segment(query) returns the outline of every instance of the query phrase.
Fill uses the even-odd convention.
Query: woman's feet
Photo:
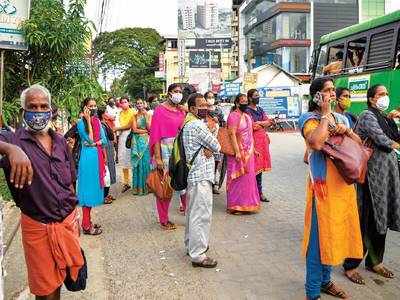
[[[394,278],[394,273],[381,264],[380,264],[371,268],[372,267],[367,267],[367,271],[368,270],[381,276],[386,278],[390,279]]]
[[[161,228],[164,230],[174,230],[176,229],[176,225],[169,221],[168,222],[164,224],[160,223]]]
[[[131,186],[127,184],[124,184],[122,189],[122,193],[124,193],[131,189]]]
[[[104,204],[112,204],[112,203],[115,199],[110,195],[108,195],[104,200]]]
[[[185,215],[185,209],[182,205],[181,207],[180,205],[179,212],[181,215]]]
[[[261,202],[270,202],[269,198],[268,200],[267,197],[263,194],[261,194],[260,199]]]
[[[83,232],[83,234],[88,235],[92,235],[94,236],[102,234],[102,230],[99,225],[93,225],[89,228],[91,229],[86,229],[82,228]]]
[[[330,282],[326,284],[321,287],[321,292],[339,298],[344,299],[348,299],[349,297],[344,290],[343,290],[333,282],[331,280]]]
[[[352,282],[361,285],[365,285],[365,281],[364,279],[356,269],[352,269],[354,270],[348,270],[344,272],[345,276]]]

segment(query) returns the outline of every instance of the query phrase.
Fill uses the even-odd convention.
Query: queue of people
[[[394,277],[394,273],[383,264],[387,229],[400,232],[400,205],[399,170],[398,159],[395,151],[400,148],[400,135],[396,124],[392,118],[400,118],[400,113],[396,111],[386,114],[390,101],[386,88],[382,85],[371,86],[367,93],[367,109],[357,118],[346,111],[351,105],[349,89],[335,88],[332,79],[326,77],[314,79],[310,87],[309,111],[300,117],[299,125],[307,146],[305,161],[309,164],[310,173],[307,184],[306,210],[302,251],[306,259],[306,275],[305,290],[307,299],[320,299],[321,292],[344,299],[349,298],[348,294],[331,279],[332,266],[343,264],[345,276],[355,284],[365,284],[365,280],[357,270],[363,259],[367,270],[389,279]],[[366,170],[365,180],[355,184],[348,184],[332,160],[324,153],[324,145],[330,136],[346,136],[359,145],[368,145],[372,154],[365,166]],[[331,108],[335,104],[335,113]]]
[[[260,107],[257,89],[237,96],[226,123],[211,91],[204,95],[190,92],[184,105],[182,87],[179,83],[168,86],[167,100],[154,107],[146,107],[146,102],[138,98],[133,106],[128,97],[123,97],[116,108],[115,99],[109,99],[107,108],[98,108],[96,99],[88,98],[83,101],[80,118],[63,137],[52,129],[52,112],[51,95],[47,89],[35,84],[20,94],[25,126],[14,131],[4,130],[0,132],[0,154],[5,155],[8,161],[1,160],[12,195],[21,212],[22,239],[28,271],[29,286],[33,294],[48,299],[59,299],[61,286],[66,279],[67,273],[76,281],[86,263],[78,238],[79,227],[85,235],[102,235],[102,226],[92,220],[92,209],[103,204],[111,204],[115,199],[110,193],[110,187],[117,182],[116,155],[122,168],[122,193],[132,189],[133,195],[143,196],[149,193],[146,181],[152,170],[167,176],[170,158],[176,152],[174,140],[181,135],[188,169],[187,188],[173,192],[180,202],[180,212],[186,216],[184,246],[193,267],[215,268],[218,261],[207,256],[212,216],[213,194],[217,194],[220,181],[216,179],[226,163],[227,212],[233,215],[255,213],[261,209],[261,202],[269,202],[263,192],[262,173],[271,170],[270,142],[266,129],[274,123]],[[400,134],[394,119],[400,118],[400,112],[385,113],[391,101],[384,85],[373,85],[367,91],[368,107],[358,118],[348,112],[351,104],[349,89],[335,88],[332,78],[315,78],[310,87],[309,111],[300,117],[299,126],[307,148],[305,159],[310,169],[306,187],[307,192],[302,251],[306,259],[305,291],[307,299],[320,299],[322,292],[344,299],[350,296],[332,280],[332,266],[342,265],[346,277],[355,284],[366,284],[358,269],[364,257],[366,269],[389,279],[394,277],[394,272],[383,263],[387,230],[400,231],[400,175],[397,152],[400,148]],[[332,160],[324,152],[324,144],[331,136],[343,136],[360,145],[368,145],[373,152],[367,163],[365,180],[356,184],[349,184]],[[161,229],[174,230],[177,226],[169,219],[170,198],[156,197],[156,208]],[[222,127],[226,129],[233,154],[223,154],[218,132]],[[77,205],[82,206],[82,221],[79,225]]]

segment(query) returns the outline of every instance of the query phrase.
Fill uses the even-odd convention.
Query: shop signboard
[[[30,5],[30,0],[0,0],[0,49],[19,50],[27,50],[28,46],[26,42],[22,31],[20,27],[25,20],[29,19]]]
[[[186,42],[186,48],[189,49],[230,49],[232,46],[232,39],[230,38],[199,38],[197,39],[187,39]]]
[[[264,111],[268,116],[273,117],[279,116],[285,118],[289,117],[288,116],[288,97],[260,97],[260,100],[259,105]]]
[[[219,52],[207,51],[190,51],[189,54],[189,67],[192,68],[220,68],[221,66],[221,53]],[[211,55],[211,62],[210,59],[210,53]]]
[[[351,99],[352,102],[367,102],[367,91],[370,85],[370,75],[368,74],[366,75],[354,76],[350,76],[348,80],[348,87],[350,91]]]
[[[178,74],[180,78],[186,77],[185,76],[185,40],[181,39],[178,39]]]
[[[224,85],[224,95],[229,97],[238,95],[240,92],[241,84],[239,83],[225,82]]]
[[[246,73],[244,74],[243,87],[245,92],[246,92],[251,89],[255,89],[257,84],[257,74],[255,73]]]

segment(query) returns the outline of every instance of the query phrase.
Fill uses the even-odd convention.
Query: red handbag
[[[361,145],[346,135],[336,135],[330,137],[325,143],[322,150],[333,162],[338,171],[346,182],[347,184],[364,183],[367,170],[367,164],[372,154],[373,150],[365,145]]]

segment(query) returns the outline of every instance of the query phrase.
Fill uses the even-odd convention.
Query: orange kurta
[[[355,186],[346,183],[339,173],[331,160],[327,159],[326,181],[324,187],[324,193],[315,193],[310,177],[307,181],[306,206],[305,216],[304,235],[302,251],[305,257],[307,251],[311,226],[312,204],[313,198],[315,198],[318,222],[321,262],[327,265],[339,265],[347,258],[363,258],[363,247],[359,219]],[[312,119],[306,122],[303,131],[305,137],[318,126],[319,121]],[[313,150],[307,147],[310,154]]]

